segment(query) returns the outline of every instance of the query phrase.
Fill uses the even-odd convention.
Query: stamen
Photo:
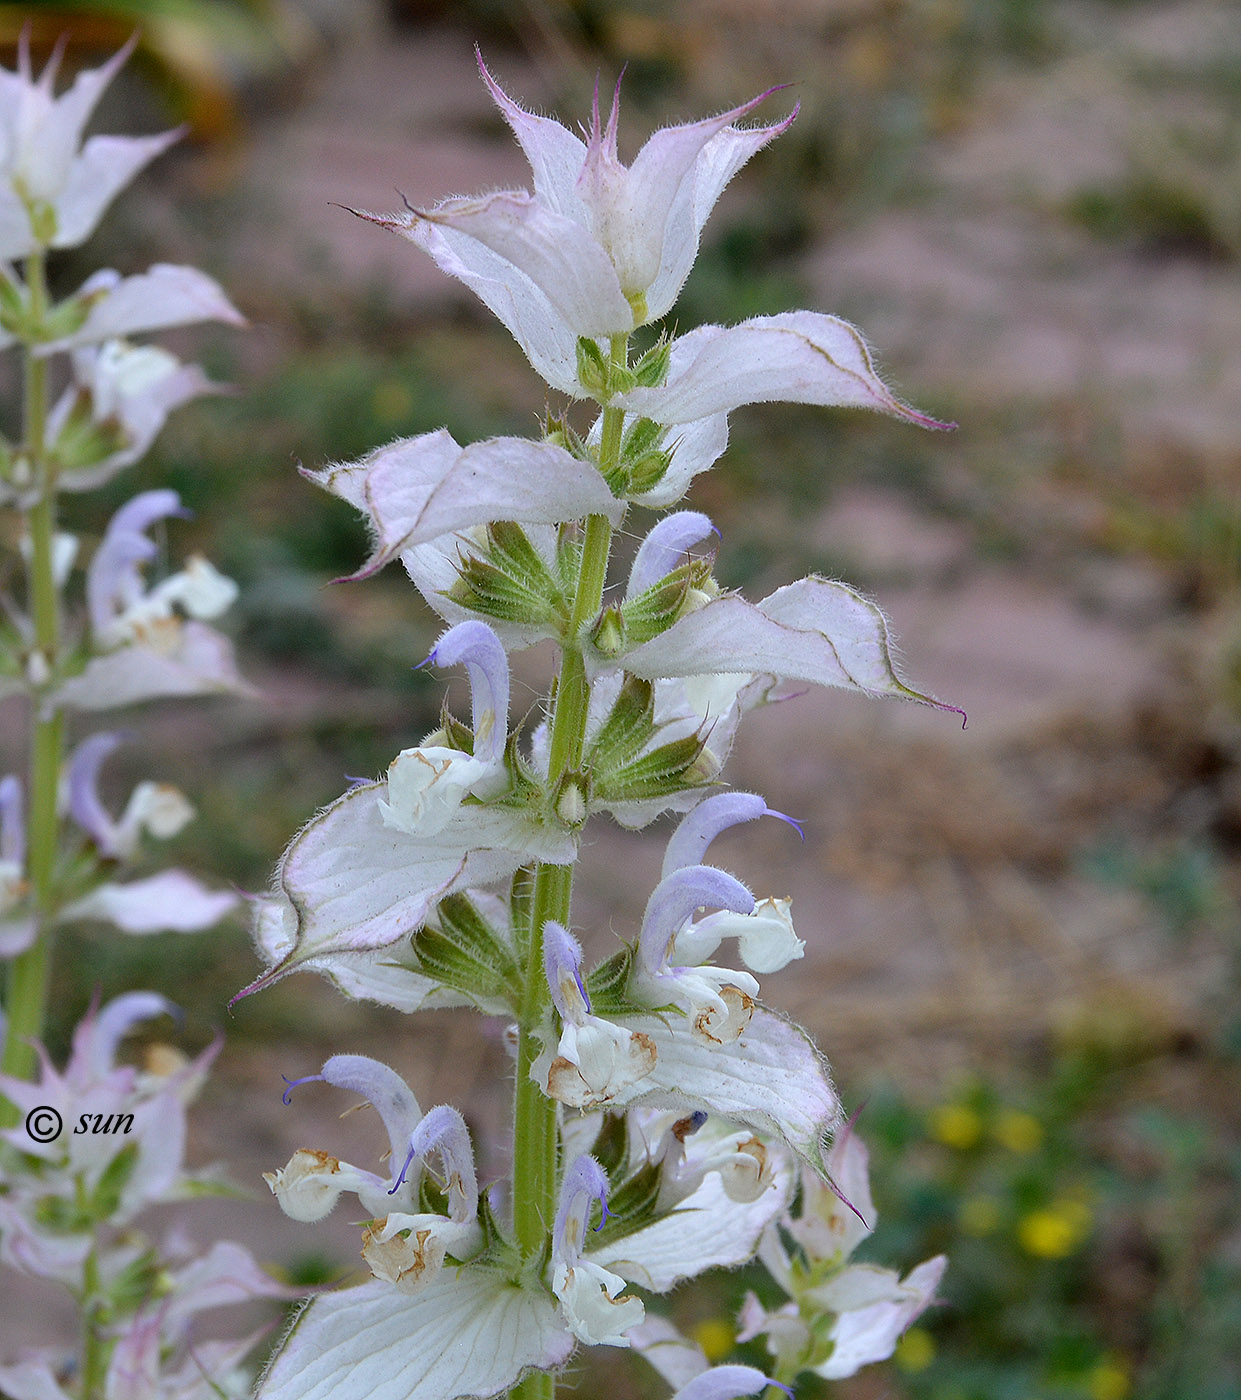
[[[312,1075],[290,1080],[287,1076],[281,1075],[287,1086],[282,1095],[282,1103],[288,1107],[291,1103],[290,1093],[297,1087],[308,1082],[325,1082],[323,1073]]]
[[[805,839],[805,834],[802,822],[774,809],[767,808],[765,814],[778,819],[793,827],[797,832],[804,845]]]
[[[395,1195],[405,1181],[407,1173],[414,1159],[418,1154],[417,1149],[411,1147],[406,1157],[403,1165],[395,1183],[389,1190],[387,1194],[390,1196]]]

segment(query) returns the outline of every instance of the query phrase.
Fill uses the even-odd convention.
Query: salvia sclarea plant
[[[289,1296],[240,1246],[220,1241],[200,1255],[178,1228],[152,1241],[138,1225],[146,1208],[222,1189],[217,1178],[185,1170],[186,1110],[219,1050],[219,1040],[191,1061],[170,1045],[152,1045],[141,1068],[117,1058],[122,1042],[138,1024],[177,1010],[160,994],[132,990],[91,1008],[74,1033],[67,1065],[57,1070],[41,1046],[57,928],[87,919],[132,935],[209,929],[240,902],[235,892],[209,888],[177,867],[138,876],[150,864],[149,843],[174,836],[194,815],[187,798],[166,784],[142,780],[117,812],[98,791],[101,771],[123,735],[88,726],[107,711],[155,698],[244,691],[227,638],[209,624],[232,604],[237,588],[201,557],[150,578],[163,553],[158,531],[185,513],[174,490],[141,491],[103,523],[92,545],[60,529],[58,499],[103,485],[144,455],[174,408],[214,387],[199,368],[133,336],[205,320],[241,325],[241,318],[213,279],[190,267],[161,264],[130,277],[102,269],[62,301],[51,297],[45,273],[48,253],[85,242],[118,192],[179,135],[83,137],[97,100],[132,50],[132,43],[98,69],[83,71],[57,96],[61,45],[36,79],[24,37],[16,73],[0,69],[0,351],[22,356],[23,406],[0,440],[0,504],[17,523],[0,597],[0,698],[28,714],[28,771],[0,778],[0,958],[4,963],[3,1060],[0,1085],[0,1288],[11,1298],[30,1275],[65,1286],[78,1305],[81,1342],[73,1349],[28,1347],[0,1358],[0,1393],[12,1400],[199,1400],[247,1393],[251,1381],[241,1364],[258,1339],[199,1342],[194,1331],[201,1312],[248,1298]]]
[[[412,241],[473,290],[506,326],[548,385],[587,409],[580,423],[550,413],[537,440],[501,436],[462,447],[444,430],[397,441],[310,477],[363,512],[375,545],[357,579],[398,558],[428,605],[448,624],[426,661],[467,670],[473,698],[469,723],[445,710],[435,732],[395,756],[382,780],[356,782],[295,836],[256,915],[256,942],[267,967],[251,992],[301,968],[324,973],[343,993],[403,1010],[463,1005],[508,1023],[516,1069],[510,1176],[482,1188],[463,1113],[448,1104],[424,1109],[396,1071],[369,1057],[338,1053],[307,1077],[370,1102],[383,1120],[391,1151],[381,1171],[308,1147],[266,1178],[287,1215],[313,1223],[348,1193],[362,1203],[361,1254],[373,1278],[312,1299],[278,1348],[258,1388],[263,1400],[451,1400],[455,1397],[549,1397],[578,1345],[638,1348],[681,1400],[717,1400],[791,1388],[805,1371],[839,1378],[891,1353],[902,1331],[932,1300],[946,1261],[933,1258],[904,1276],[849,1259],[873,1220],[863,1144],[846,1129],[825,1061],[807,1033],[758,1000],[759,978],[803,956],[786,899],[759,897],[707,858],[722,830],[778,813],[720,777],[739,721],[748,710],[812,683],[936,704],[898,677],[882,612],[849,586],[811,575],[751,603],[713,579],[714,526],[703,513],[677,508],[693,479],[724,454],[732,409],[770,400],[872,408],[937,428],[884,387],[855,328],[808,310],[632,340],[670,311],[694,260],[703,223],[734,172],[790,124],[739,125],[762,98],[705,121],[658,130],[627,169],[618,159],[616,102],[605,125],[596,104],[586,139],[515,104],[482,67],[482,76],[532,166],[534,187],[365,218]],[[662,876],[627,942],[590,969],[572,929],[573,868],[587,822],[606,813],[628,829],[671,820]],[[788,1300],[770,1312],[751,1297],[740,1320],[743,1337],[766,1339],[771,1372],[709,1361],[643,1302],[713,1267],[736,1267],[758,1255]],[[519,734],[511,721],[508,652],[551,637],[559,646],[558,670],[539,723]],[[614,532],[634,506],[657,512],[623,580],[609,575]]]

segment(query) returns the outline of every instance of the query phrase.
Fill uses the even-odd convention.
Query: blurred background
[[[415,248],[345,213],[527,183],[526,166],[475,75],[474,42],[510,94],[572,122],[625,65],[622,159],[654,125],[721,109],[781,81],[763,119],[802,105],[793,129],[742,173],[720,205],[676,314],[679,327],[807,306],[857,321],[899,393],[961,429],[938,436],[863,414],[780,407],[738,411],[729,455],[691,494],[722,531],[718,577],[756,597],[811,569],[861,585],[889,610],[911,679],[970,712],[966,732],[939,713],[823,692],[755,714],[742,730],[728,776],[806,823],[805,846],[775,822],[720,841],[719,857],[762,894],[791,895],[807,958],[764,991],[815,1032],[872,1149],[880,1226],[871,1257],[904,1266],[947,1248],[946,1301],[907,1336],[892,1365],[798,1394],[860,1400],[1234,1400],[1241,1395],[1241,924],[1241,12],[1228,0],[348,0],[82,0],[82,4],[0,5],[0,44],[9,67],[25,23],[41,56],[67,30],[70,64],[95,64],[138,27],[142,46],[99,112],[99,129],[144,131],[186,121],[189,135],[117,205],[92,243],[52,267],[61,292],[105,262],[128,273],[158,259],[198,263],[222,281],[253,327],[181,339],[236,394],[181,410],[149,459],[106,489],[109,507],[146,485],[173,484],[196,513],[169,547],[201,547],[243,586],[231,621],[261,700],[166,706],[134,718],[152,747],[110,767],[118,798],[137,775],[179,783],[199,805],[200,821],[175,842],[182,863],[259,890],[289,837],[353,775],[372,775],[434,724],[444,678],[414,672],[437,627],[397,569],[364,584],[328,586],[364,558],[365,535],[350,510],[301,481],[295,468],[351,458],[391,438],[447,425],[459,439],[532,430],[545,393],[515,344]],[[497,1173],[507,1094],[502,1046],[477,1020],[438,1012],[411,1021],[347,1003],[314,977],[295,977],[225,1013],[225,1001],[258,970],[241,925],[207,937],[130,940],[85,928],[61,951],[56,1049],[94,990],[152,985],[187,1005],[189,1043],[224,1025],[228,1043],[198,1118],[199,1160],[220,1159],[246,1190],[303,1144],[366,1160],[331,1090],[279,1107],[280,1074],[309,1074],[334,1050],[371,1052],[406,1072],[424,1105],[451,1098],[473,1116],[485,1169]],[[592,947],[634,933],[667,834],[590,832],[574,915]],[[220,1234],[241,1234],[299,1278],[335,1277],[356,1263],[355,1229],[294,1226],[268,1200],[203,1207]],[[670,1301],[713,1356],[732,1343],[728,1319],[752,1278],[742,1273]],[[606,1375],[613,1397],[655,1395],[639,1363],[613,1357]],[[548,658],[522,661],[514,713],[534,702]],[[94,497],[65,509],[97,533]]]

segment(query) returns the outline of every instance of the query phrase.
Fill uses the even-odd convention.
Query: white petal
[[[499,520],[552,525],[596,513],[606,514],[616,523],[624,512],[624,503],[614,498],[595,467],[553,444],[503,436],[461,448],[445,429],[381,447],[358,462],[331,467],[308,476],[319,485],[348,501],[369,518],[375,538],[372,556],[353,578],[369,576],[400,552],[457,531]]]
[[[156,263],[148,272],[117,280],[93,303],[81,327],[70,335],[41,346],[38,353],[44,355],[99,341],[213,319],[241,327],[246,322],[213,279],[193,267]],[[83,289],[106,286],[108,279],[96,273]]]
[[[27,1361],[8,1366],[0,1366],[0,1390],[12,1400],[69,1400],[68,1393],[60,1387],[54,1378],[51,1361]]]
[[[94,710],[114,708],[154,698],[222,693],[249,695],[254,693],[237,672],[231,641],[203,623],[170,619],[165,626],[150,629],[159,646],[134,644],[91,659],[79,675],[68,680],[53,693],[52,703],[59,707]]]
[[[482,76],[492,96],[515,135],[532,168],[536,195],[547,207],[560,214],[582,221],[582,210],[576,187],[586,155],[586,145],[568,129],[555,120],[527,112],[504,93],[479,57],[479,65]]]
[[[748,1204],[730,1200],[719,1172],[711,1172],[673,1212],[646,1228],[595,1249],[588,1248],[589,1257],[653,1292],[666,1292],[680,1282],[715,1267],[735,1268],[751,1260],[761,1235],[788,1206],[795,1178],[786,1161],[776,1171],[773,1185]]]
[[[573,1349],[573,1340],[551,1300],[540,1292],[520,1290],[501,1275],[482,1268],[444,1269],[432,1287],[412,1297],[378,1281],[316,1298],[299,1316],[257,1387],[258,1400],[456,1400],[460,1397],[489,1397],[509,1389],[528,1368],[550,1369],[564,1363]]]
[[[681,1335],[665,1317],[649,1313],[645,1320],[628,1334],[634,1350],[643,1356],[669,1385],[680,1388],[709,1368],[709,1363],[700,1346]]]
[[[652,320],[662,316],[673,304],[697,255],[701,230],[725,186],[750,157],[786,129],[796,115],[796,108],[789,118],[772,126],[753,128],[727,127],[713,136],[701,150],[694,166],[692,180],[683,183],[669,211],[665,227],[663,251],[659,273],[647,292],[648,315]]]
[[[581,224],[556,212],[524,192],[501,192],[479,199],[453,200],[416,217],[422,221],[475,239],[527,277],[547,298],[559,318],[576,336],[603,337],[630,332],[634,325],[633,312],[609,255]]]
[[[70,167],[64,186],[55,203],[57,225],[53,245],[58,248],[75,247],[90,237],[110,203],[144,166],[179,139],[181,132],[174,130],[150,137],[95,136],[89,139]]]
[[[62,923],[86,918],[108,921],[124,932],[139,935],[170,931],[185,933],[202,931],[213,926],[240,904],[240,896],[230,891],[209,890],[192,877],[179,870],[170,869],[148,878],[122,884],[104,883],[83,898],[63,907],[58,917]]]
[[[686,423],[747,404],[773,401],[870,408],[894,414],[928,427],[946,427],[898,401],[879,379],[861,334],[849,322],[821,313],[802,311],[767,317],[757,317],[728,328],[713,325],[698,327],[673,343],[671,366],[667,381],[662,387],[637,388],[617,399],[618,404],[664,424]]]
[[[649,1037],[598,1017],[587,1016],[580,1027],[570,1023],[565,1025],[555,1057],[542,1056],[532,1068],[532,1073],[546,1093],[569,1106],[581,1109],[609,1103],[644,1078],[655,1065],[656,1051]]]
[[[584,392],[577,378],[576,359],[577,336],[555,311],[548,297],[524,274],[475,239],[444,228],[421,225],[412,233],[405,233],[427,251],[444,272],[459,279],[475,293],[511,333],[536,370],[550,385],[573,397],[582,397]],[[406,232],[396,221],[375,220],[397,232]]]
[[[628,672],[648,678],[767,672],[782,678],[900,697],[946,709],[953,708],[907,686],[896,670],[886,618],[878,606],[847,585],[812,576],[781,588],[756,605],[734,595],[720,597],[682,618],[662,634],[616,659]]]
[[[804,1184],[800,1215],[787,1223],[788,1232],[802,1247],[812,1261],[826,1261],[835,1258],[848,1259],[860,1243],[873,1231],[877,1216],[869,1184],[867,1148],[850,1125],[838,1135],[827,1158],[828,1173],[840,1194],[817,1180],[807,1179]]]
[[[728,445],[728,426],[726,413],[720,413],[670,428],[660,440],[660,450],[671,451],[671,460],[665,474],[658,484],[647,492],[631,497],[636,503],[656,509],[662,509],[679,501],[696,475],[708,469],[722,456]]]
[[[835,1347],[827,1361],[813,1369],[821,1376],[831,1379],[842,1378],[852,1375],[863,1366],[885,1359],[891,1355],[902,1333],[930,1304],[947,1264],[945,1256],[937,1256],[917,1267],[900,1284],[901,1299],[881,1301],[841,1314],[829,1335]]]
[[[821,1174],[825,1169],[825,1141],[838,1125],[841,1113],[825,1061],[804,1030],[764,1007],[757,1006],[746,1032],[736,1041],[714,1046],[691,1035],[685,1021],[677,1017],[624,1017],[624,1025],[647,1034],[655,1044],[658,1060],[648,1077],[618,1097],[613,1106],[646,1105],[690,1111],[700,1109],[780,1137]]]
[[[698,198],[695,194],[698,168],[712,142],[724,135],[725,128],[762,100],[761,96],[731,111],[697,122],[659,129],[649,138],[625,174],[621,189],[622,197],[609,222],[613,237],[607,241],[625,287],[647,294],[647,320],[659,319],[671,306],[697,254],[698,234],[725,183],[749,156],[784,127],[740,133],[741,143],[725,139],[729,154],[724,159],[708,158],[709,173]]]
[[[560,1301],[567,1322],[575,1335],[588,1345],[629,1346],[628,1330],[642,1322],[645,1311],[643,1303],[634,1296],[622,1293],[625,1279],[588,1260],[580,1259],[572,1264],[560,1263],[554,1273],[552,1287]]]

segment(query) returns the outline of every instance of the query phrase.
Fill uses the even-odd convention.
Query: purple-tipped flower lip
[[[700,864],[683,866],[665,877],[656,887],[648,901],[639,938],[639,956],[649,972],[658,973],[665,967],[669,948],[676,932],[699,907],[712,907],[745,914],[752,912],[755,902],[753,895],[741,882],[718,868]]]
[[[569,1240],[566,1236],[573,1211],[578,1199],[583,1195],[599,1202],[605,1220],[608,1214],[607,1201],[608,1178],[598,1161],[588,1154],[581,1154],[567,1169],[561,1184],[559,1201],[553,1235],[553,1253],[562,1257],[580,1255],[583,1241],[579,1239]],[[583,1225],[588,1216],[583,1216]]]
[[[565,971],[570,973],[578,989],[587,1014],[591,1012],[591,1001],[581,973],[580,949],[576,941],[561,924],[554,920],[547,920],[543,927],[544,968],[553,1003],[563,1019],[572,1019],[570,1008],[565,1004],[560,991],[561,980]]]

